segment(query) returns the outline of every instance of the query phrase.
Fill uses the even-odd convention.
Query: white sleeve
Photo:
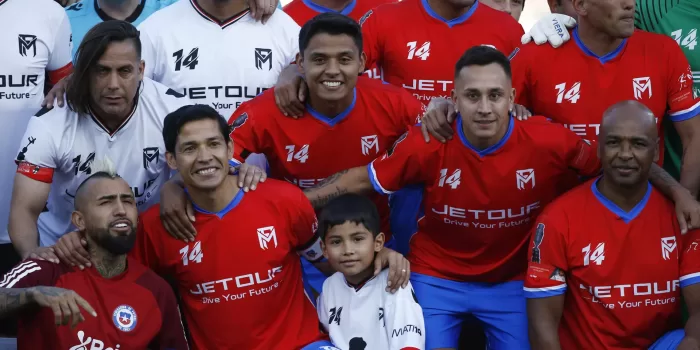
[[[59,163],[58,150],[59,146],[53,135],[57,134],[60,140],[62,130],[52,130],[51,126],[45,122],[44,118],[60,118],[60,116],[45,115],[41,117],[31,117],[26,131],[19,147],[16,159],[17,162],[27,162],[43,168],[56,169]]]
[[[299,35],[301,27],[290,17],[284,19],[288,20],[285,26],[285,30],[284,32],[288,37],[287,49],[285,60],[286,65],[289,65],[295,62],[297,53],[299,53]]]
[[[161,64],[159,61],[157,43],[153,41],[147,33],[149,30],[142,25],[139,26],[141,46],[142,46],[141,58],[145,62],[144,77],[158,82],[162,81],[162,77],[164,69],[160,66]]]
[[[72,62],[72,42],[71,38],[72,34],[69,19],[64,10],[61,10],[62,19],[59,25],[56,29],[53,45],[51,49],[50,58],[46,68],[49,71],[54,71],[65,67]]]
[[[329,316],[327,313],[327,311],[325,298],[328,293],[322,293],[318,296],[316,306],[317,310],[317,314],[320,322],[327,333],[329,332],[329,327],[328,322]]]
[[[390,302],[385,306],[385,315],[387,336],[389,340],[389,350],[400,350],[406,348],[423,350],[425,347],[425,327],[422,309],[418,303],[414,291],[410,282],[406,288],[401,288],[394,294],[389,297]]]

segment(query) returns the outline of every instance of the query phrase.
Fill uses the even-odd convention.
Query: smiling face
[[[359,75],[365,70],[365,55],[357,45],[351,36],[343,34],[333,35],[326,33],[318,33],[311,38],[302,55],[297,57],[297,63],[301,70],[312,96],[317,96],[319,100],[328,101],[341,101],[352,95]]]
[[[177,170],[182,177],[184,183],[189,187],[204,191],[216,190],[224,182],[229,170],[228,161],[232,156],[233,143],[226,141],[217,121],[213,119],[200,119],[188,122],[181,127],[177,136],[174,152],[166,152],[167,163],[172,169]]]

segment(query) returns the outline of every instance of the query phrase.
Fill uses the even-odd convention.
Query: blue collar
[[[315,110],[307,103],[307,110],[311,115],[311,116],[324,123],[332,127],[340,122],[347,117],[354,108],[355,107],[357,95],[356,94],[356,87],[353,90],[353,98],[351,104],[343,111],[335,117],[330,117],[326,116]]]
[[[352,0],[347,6],[340,11],[336,11],[314,3],[310,0],[301,0],[305,5],[311,9],[319,13],[339,13],[348,16],[354,9],[356,5],[356,0]]]
[[[461,141],[463,145],[470,149],[476,153],[481,157],[491,154],[500,149],[508,140],[512,133],[514,126],[514,120],[512,116],[513,115],[509,116],[509,122],[508,128],[505,134],[502,139],[495,144],[483,150],[479,150],[472,145],[467,139],[464,133],[463,128],[463,123],[462,118],[459,113],[456,118],[457,122],[457,132]]]
[[[634,208],[628,212],[626,212],[614,203],[607,198],[598,190],[596,184],[601,180],[602,176],[592,182],[591,189],[594,195],[599,202],[610,211],[614,214],[619,217],[626,223],[628,223],[637,217],[645,207],[648,201],[652,191],[652,187],[650,183],[647,183],[647,190],[645,195],[640,202],[636,204]]]
[[[573,31],[573,37],[576,44],[586,55],[594,57],[598,59],[602,65],[614,59],[618,56],[625,46],[627,42],[627,39],[624,39],[616,49],[602,56],[598,56],[585,46],[586,45],[582,42],[578,33],[578,26]]]
[[[234,209],[242,200],[245,192],[240,188],[238,192],[225,208],[218,212],[210,212],[203,209],[199,207],[193,202],[192,203],[194,209],[199,212],[204,214],[211,215],[215,215],[221,219],[228,213]]]
[[[421,0],[422,5],[426,12],[432,17],[448,25],[449,29],[456,25],[463,23],[469,19],[473,14],[476,10],[479,5],[479,1],[475,1],[471,8],[467,12],[460,16],[451,20],[445,19],[436,13],[430,6],[427,0]]]

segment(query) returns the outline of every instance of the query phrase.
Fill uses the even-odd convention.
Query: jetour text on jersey
[[[491,210],[475,209],[469,209],[453,207],[446,204],[442,206],[435,207],[431,209],[433,213],[443,216],[443,222],[446,224],[485,229],[504,228],[528,224],[532,219],[530,216],[532,212],[539,211],[540,205],[539,201],[517,208],[495,209]]]
[[[203,295],[201,301],[205,304],[214,304],[243,299],[247,297],[253,297],[262,295],[270,292],[278,287],[280,282],[274,280],[276,275],[282,271],[282,266],[279,266],[262,273],[257,272],[211,281],[196,284],[189,292],[194,295]],[[238,289],[247,288],[248,290],[239,293]],[[204,295],[216,294],[209,296]],[[232,291],[235,293],[228,293]]]

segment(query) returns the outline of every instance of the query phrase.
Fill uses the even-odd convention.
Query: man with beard
[[[87,243],[93,268],[83,269],[36,259],[25,260],[8,273],[0,283],[0,316],[5,316],[21,310],[18,339],[18,349],[74,348],[79,345],[85,348],[188,349],[174,294],[165,281],[144,266],[126,256],[135,243],[138,214],[135,197],[129,185],[116,172],[107,159],[102,166],[94,164],[95,172],[80,184],[76,192],[75,205],[71,220]],[[70,323],[71,327],[59,327]]]

